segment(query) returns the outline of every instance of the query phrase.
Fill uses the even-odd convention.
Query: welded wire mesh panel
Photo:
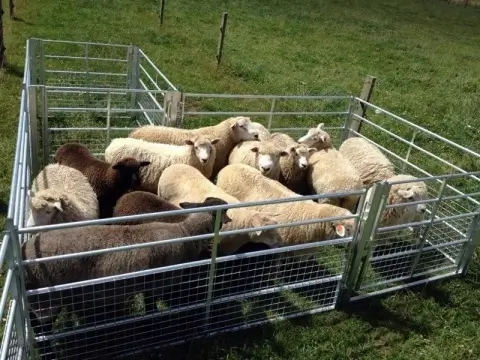
[[[339,144],[352,98],[348,96],[285,96],[198,94],[184,94],[183,122],[181,127],[190,128],[215,125],[230,116],[249,116],[252,121],[259,122],[272,132],[284,132],[296,139],[304,135],[309,128],[314,127],[324,122],[335,143]]]

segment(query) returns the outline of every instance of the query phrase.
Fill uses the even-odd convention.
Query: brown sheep
[[[61,146],[56,152],[53,159],[59,164],[71,167],[80,171],[86,176],[97,196],[99,203],[99,218],[107,218],[112,216],[113,208],[118,199],[124,194],[140,186],[140,180],[139,169],[150,164],[150,161],[139,161],[130,157],[126,157],[113,164],[108,163],[93,156],[87,147],[81,144],[75,143],[69,143]]]

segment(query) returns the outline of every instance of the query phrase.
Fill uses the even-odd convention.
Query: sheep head
[[[273,171],[279,167],[279,161],[280,157],[288,156],[288,152],[280,149],[272,143],[268,141],[261,141],[252,146],[250,150],[256,154],[256,166],[261,172],[264,176],[269,176]]]
[[[312,128],[308,130],[307,134],[302,137],[298,139],[298,143],[309,147],[313,147],[319,150],[332,148],[332,141],[330,136],[327,132],[323,130],[324,124],[320,123],[316,128]]]
[[[214,147],[212,146],[216,144],[222,139],[216,138],[212,140],[202,137],[197,137],[195,138],[185,140],[185,144],[186,144],[192,148],[192,151],[198,159],[201,164],[206,164],[214,152]]]
[[[229,121],[231,123],[230,127],[231,131],[231,137],[234,142],[238,143],[242,141],[257,140],[260,138],[258,132],[252,124],[251,120],[247,117],[240,116],[238,117],[230,118]]]
[[[289,150],[290,155],[294,158],[295,162],[301,170],[303,170],[307,169],[308,165],[308,159],[310,158],[311,154],[317,151],[317,149],[315,148],[311,148],[304,145],[296,145],[290,147]]]
[[[332,226],[336,235],[337,236],[342,238],[345,237],[352,237],[355,229],[355,219],[351,218],[353,219],[345,219],[332,222]]]
[[[426,210],[426,204],[424,203],[409,205],[409,203],[425,200],[428,198],[428,192],[425,182],[414,181],[413,182],[398,184],[393,184],[390,191],[388,202],[390,204],[405,204],[404,212],[412,216],[423,215]],[[396,175],[387,181],[392,182],[402,180],[414,180],[418,178],[408,175]]]
[[[37,226],[43,225],[47,225],[51,224],[53,218],[57,212],[63,212],[66,204],[67,206],[67,198],[63,195],[53,189],[46,189],[35,193],[31,190],[28,192],[30,209],[34,224]]]
[[[140,168],[150,165],[150,161],[139,161],[134,158],[130,157],[125,157],[120,160],[111,166],[112,170],[116,171],[121,183],[125,186],[129,188],[133,188],[137,187],[141,185],[140,174]]]

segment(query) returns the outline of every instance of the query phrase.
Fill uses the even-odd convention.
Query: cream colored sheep
[[[300,138],[297,143],[305,145],[309,147],[314,147],[319,150],[333,148],[332,140],[330,136],[327,132],[323,130],[324,123],[320,123],[316,128],[312,128],[308,130],[307,134]]]
[[[309,162],[310,165],[307,171],[307,181],[311,187],[311,191],[316,194],[324,194],[355,191],[362,190],[363,188],[360,176],[357,171],[347,159],[343,157],[341,153],[334,149],[326,149],[317,151],[310,157]],[[326,203],[342,207],[351,211],[355,211],[356,205],[361,195],[349,195],[342,197],[335,197],[319,199],[319,202]]]
[[[404,204],[404,206],[389,208],[385,209],[378,225],[378,228],[386,227],[422,221],[426,210],[426,203],[409,205],[409,203],[428,199],[428,190],[426,184],[422,181],[415,181],[417,178],[413,176],[404,174],[394,175],[386,181],[392,184],[388,196],[387,205]],[[377,233],[375,243],[386,243],[395,241],[395,237],[402,230],[383,233]],[[366,197],[366,211],[370,211],[370,200],[373,194],[373,188],[369,188]],[[398,184],[394,182],[405,181],[411,180],[410,182]]]
[[[362,138],[358,137],[353,137],[344,141],[340,147],[339,150],[342,155],[349,160],[351,164],[355,167],[360,175],[364,187],[368,188],[376,182],[388,179],[395,175],[394,167],[385,155],[374,145]]]
[[[247,117],[240,116],[229,118],[214,126],[203,127],[196,129],[184,129],[160,126],[154,126],[150,125],[141,127],[133,131],[129,135],[130,138],[135,138],[153,142],[177,145],[183,145],[185,141],[190,139],[195,136],[202,135],[211,139],[219,138],[221,139],[215,146],[217,153],[211,179],[215,178],[218,173],[228,162],[228,158],[229,154],[235,145],[242,141],[255,140],[259,138],[257,130],[251,128],[251,120]]]
[[[177,206],[183,202],[196,202],[196,199],[204,199],[210,197],[216,197],[230,203],[239,203],[240,201],[213,184],[195,168],[191,166],[183,164],[175,164],[167,168],[161,176],[158,185],[158,196]],[[276,214],[272,214],[258,211],[249,208],[228,209],[227,214],[232,220],[229,224],[224,225],[223,231],[258,227],[277,224],[276,220]],[[281,241],[277,230],[269,230],[265,231],[258,231],[246,234],[235,235],[225,238],[221,243],[222,245],[221,254],[232,254],[238,250],[241,246],[248,242],[264,243],[272,247],[277,247]]]
[[[293,192],[278,182],[264,176],[256,169],[244,164],[233,164],[225,167],[218,175],[217,186],[242,202],[249,202],[302,196]],[[322,222],[306,225],[278,228],[284,246],[321,241],[337,237],[352,236],[355,228],[355,218],[335,221]],[[300,221],[352,215],[349,210],[328,204],[319,204],[311,200],[294,202],[264,205],[251,207],[259,211],[269,211],[278,213],[278,221],[282,224]],[[295,252],[299,255],[312,255],[316,249],[308,249],[303,251]]]
[[[269,131],[265,126],[260,123],[256,122],[252,122],[251,125],[251,129],[256,130],[258,133],[258,138],[260,141],[269,140],[271,135]]]
[[[35,177],[31,189],[28,193],[29,197],[29,207],[30,213],[27,222],[27,226],[36,226],[79,221],[97,219],[99,216],[99,206],[96,194],[85,176],[79,171],[73,168],[57,164],[49,164]]]
[[[216,150],[213,145],[218,143],[221,139],[217,138],[211,140],[201,136],[196,136],[192,138],[184,141],[185,145],[176,145],[155,143],[133,138],[118,138],[113,140],[105,151],[105,161],[113,163],[125,157],[131,157],[150,161],[151,165],[140,169],[141,187],[147,191],[156,193],[158,185],[158,181],[162,172],[169,166],[176,163],[188,164],[200,170],[204,176],[209,178],[212,173],[216,155]]]
[[[280,174],[280,165],[279,163],[280,157],[286,157],[289,153],[278,147],[272,142],[267,140],[265,141],[245,141],[235,146],[231,152],[228,160],[229,164],[242,163],[259,169],[263,175],[278,181]]]
[[[308,185],[306,179],[308,164],[308,160],[312,154],[316,151],[316,148],[308,148],[307,146],[298,144],[293,138],[286,134],[282,133],[273,133],[269,139],[277,146],[288,150],[289,154],[288,156],[280,158],[280,176],[279,181],[293,191],[299,194],[303,194],[305,195],[309,193]]]

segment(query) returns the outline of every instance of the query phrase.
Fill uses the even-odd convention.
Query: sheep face
[[[307,134],[302,137],[298,139],[298,143],[310,147],[314,147],[319,150],[324,149],[331,147],[331,139],[329,134],[323,130],[324,123],[320,123],[316,128],[312,128],[308,130]]]
[[[277,168],[279,167],[279,161],[280,157],[287,156],[288,152],[279,149],[272,145],[265,142],[260,142],[259,144],[252,147],[250,150],[256,154],[256,163],[257,167],[263,175],[267,176]]]
[[[50,189],[46,194],[43,190],[39,194],[35,194],[31,191],[29,192],[31,215],[33,219],[33,224],[32,224],[30,220],[28,226],[33,225],[40,226],[41,225],[47,225],[51,224],[53,218],[57,212],[63,212],[62,202],[62,198],[55,192]]]
[[[256,130],[254,126],[251,125],[252,123],[249,117],[236,117],[234,122],[230,127],[232,131],[232,136],[235,142],[258,140],[259,138],[258,130]]]
[[[216,138],[211,140],[204,138],[198,138],[196,139],[186,140],[185,143],[190,146],[191,146],[193,151],[200,162],[200,163],[205,164],[207,163],[211,156],[213,151],[213,145],[219,142],[221,138]]]
[[[423,215],[426,210],[426,204],[422,203],[418,204],[407,205],[410,203],[419,201],[426,200],[428,196],[426,185],[422,182],[416,182],[414,183],[409,183],[393,185],[391,191],[392,193],[397,195],[397,201],[392,201],[406,204],[404,208],[405,213],[412,216]]]
[[[306,170],[308,166],[308,160],[311,154],[315,152],[318,149],[314,148],[310,148],[304,145],[296,145],[298,146],[293,146],[289,148],[290,155],[294,158],[297,165],[301,170]]]
[[[134,158],[129,157],[125,157],[113,165],[112,168],[118,172],[121,179],[122,184],[127,187],[134,188],[140,186],[141,182],[140,175],[140,168],[150,165],[150,161],[139,161]]]

